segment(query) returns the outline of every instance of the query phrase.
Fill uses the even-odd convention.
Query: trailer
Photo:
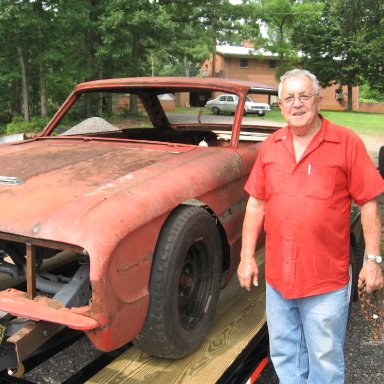
[[[261,372],[268,362],[268,336],[265,311],[264,249],[260,249],[257,254],[257,260],[260,270],[260,284],[249,292],[240,287],[237,277],[233,278],[227,287],[221,292],[215,320],[205,341],[197,351],[186,357],[176,360],[164,359],[150,356],[133,346],[127,350],[92,377],[85,382],[90,384],[135,383],[177,384],[186,383],[191,384],[210,383],[227,384],[234,383],[239,384],[243,383],[252,384],[256,382]]]

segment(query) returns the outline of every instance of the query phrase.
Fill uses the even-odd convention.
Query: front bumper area
[[[25,317],[35,321],[42,320],[64,325],[76,330],[81,330],[85,331],[94,329],[100,326],[99,325],[98,321],[81,313],[74,312],[86,308],[80,307],[67,308],[61,303],[56,300],[42,296],[37,296],[33,299],[28,298],[27,293],[11,288],[8,289],[0,292],[0,308],[4,311],[18,317]]]

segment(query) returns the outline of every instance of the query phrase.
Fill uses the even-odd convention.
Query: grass
[[[375,136],[384,136],[384,114],[376,113],[351,112],[343,111],[333,111],[325,110],[320,112],[324,117],[336,124],[344,126],[353,130],[359,134],[365,134]],[[266,119],[280,122],[284,121],[278,108],[273,108],[273,110],[266,115]]]
[[[353,130],[357,133],[375,136],[384,136],[384,114],[376,113],[353,112],[341,111],[322,110],[321,113],[324,117],[336,124],[344,126]],[[279,122],[285,122],[278,107],[275,107],[265,115],[264,119]],[[167,111],[167,113],[196,114],[197,116],[199,108],[177,108],[172,111]],[[205,108],[203,108],[203,114],[210,114],[212,113]]]

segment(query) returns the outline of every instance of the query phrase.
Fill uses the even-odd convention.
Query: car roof
[[[132,78],[123,78],[96,80],[78,84],[75,89],[75,93],[87,90],[98,89],[117,89],[121,88],[140,89],[146,88],[156,90],[156,93],[164,93],[177,90],[180,91],[187,91],[201,89],[207,89],[225,92],[231,92],[235,91],[242,92],[252,92],[266,94],[277,94],[277,88],[265,84],[248,81],[229,79],[217,78],[167,77],[136,77]]]

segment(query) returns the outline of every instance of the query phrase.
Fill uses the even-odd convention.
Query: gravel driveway
[[[359,303],[355,302],[352,307],[351,317],[347,333],[345,353],[347,374],[345,384],[382,384],[384,381],[383,360],[384,361],[384,342],[373,344],[370,340],[370,330],[366,320],[362,316]],[[271,363],[268,364],[256,384],[278,384],[279,382]]]

